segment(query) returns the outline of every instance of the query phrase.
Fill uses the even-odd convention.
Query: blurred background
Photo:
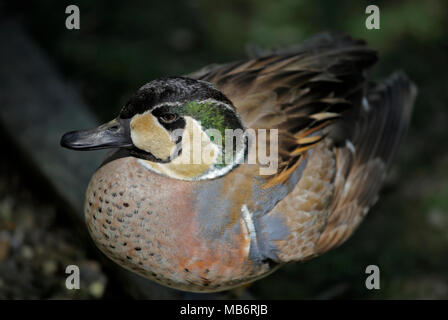
[[[98,122],[112,119],[131,95],[143,84],[160,76],[186,74],[210,63],[231,61],[246,57],[248,47],[266,49],[299,43],[319,31],[341,31],[366,40],[370,46],[378,50],[380,59],[371,72],[371,79],[380,80],[396,69],[403,69],[420,89],[409,131],[378,202],[350,240],[340,247],[318,258],[304,263],[287,265],[272,275],[253,284],[244,290],[225,293],[217,297],[287,299],[448,299],[448,293],[448,53],[448,1],[375,1],[380,8],[381,30],[365,29],[365,9],[372,1],[237,0],[217,1],[198,0],[182,1],[42,1],[0,3],[0,20],[3,30],[0,59],[6,59],[6,50],[15,33],[14,29],[19,27],[50,63],[50,72],[57,73],[63,83],[74,90]],[[21,142],[21,131],[3,114],[0,124],[2,155],[0,162],[0,299],[90,299],[131,298],[137,296],[119,280],[120,276],[90,243],[82,227],[68,212],[76,210],[65,201],[63,187],[56,188],[42,168],[45,157],[37,159]],[[65,288],[65,267],[69,264],[79,265],[82,271],[82,289],[70,291]],[[20,106],[20,93],[5,92],[9,75],[0,81],[1,103],[14,101],[16,112],[26,114],[32,105]],[[70,4],[78,4],[81,14],[81,30],[66,30],[65,25],[65,7]],[[381,272],[381,290],[365,289],[365,267],[371,264],[379,265]],[[10,74],[17,78],[21,71],[11,69],[5,61],[0,73]],[[38,126],[35,134],[44,136],[51,131],[45,126]],[[69,119],[60,118],[61,126],[74,130]],[[196,296],[180,296],[170,291],[164,297],[191,298]],[[41,117],[52,117],[43,106]],[[157,294],[139,297],[161,297]],[[53,153],[59,150],[55,144]]]

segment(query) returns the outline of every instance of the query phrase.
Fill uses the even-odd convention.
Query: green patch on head
[[[200,122],[204,130],[210,129],[214,129],[219,131],[224,138],[225,130],[226,128],[231,129],[226,122],[225,109],[222,107],[212,102],[204,101],[206,102],[200,102],[192,101],[185,104],[182,109],[184,114],[189,116]]]
[[[226,166],[224,159],[225,159],[225,137],[226,129],[230,129],[234,130],[239,129],[243,129],[242,125],[235,112],[231,107],[227,107],[222,104],[211,101],[204,101],[200,102],[196,101],[190,101],[181,106],[176,106],[173,111],[182,116],[188,116],[199,122],[204,131],[209,130],[207,133],[211,141],[221,147],[221,161],[215,166],[222,167]],[[221,140],[213,134],[213,130],[219,132]],[[233,156],[235,156],[236,148],[233,148]]]

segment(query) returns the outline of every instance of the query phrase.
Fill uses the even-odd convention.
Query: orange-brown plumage
[[[395,73],[378,86],[367,81],[366,72],[377,60],[376,52],[366,47],[364,42],[342,35],[320,34],[298,47],[272,53],[252,59],[226,64],[209,66],[184,78],[171,78],[155,80],[141,88],[125,107],[117,120],[122,148],[107,160],[92,178],[86,195],[86,220],[93,238],[103,252],[124,267],[169,286],[192,291],[217,291],[248,283],[268,274],[285,263],[310,259],[343,243],[354,231],[376,200],[396,149],[407,127],[417,88],[401,73]],[[242,164],[209,179],[178,179],[153,171],[151,161],[162,167],[167,160],[159,159],[148,151],[142,151],[129,141],[129,121],[143,113],[157,124],[158,108],[182,111],[189,98],[224,105],[232,126],[253,129],[278,129],[278,171],[269,175],[260,175],[260,164]],[[74,148],[82,148],[82,141],[92,144],[87,133],[71,133],[63,139],[63,145]],[[161,121],[157,131],[172,128]],[[268,146],[274,142],[268,134]],[[137,141],[148,141],[149,135]],[[188,123],[196,123],[186,117]]]

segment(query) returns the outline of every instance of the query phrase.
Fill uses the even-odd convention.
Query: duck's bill
[[[96,128],[88,130],[82,130],[69,132],[63,135],[61,139],[61,146],[71,149],[78,150],[95,150],[109,148],[125,148],[132,147],[133,145],[130,135],[129,124],[127,120],[115,119]]]

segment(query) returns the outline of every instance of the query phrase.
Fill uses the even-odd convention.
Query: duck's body
[[[313,254],[315,244],[326,221],[333,189],[332,183],[335,173],[335,159],[333,153],[322,147],[317,147],[309,159],[310,166],[305,169],[299,184],[271,211],[253,213],[258,201],[264,200],[263,191],[257,190],[256,172],[240,166],[228,174],[228,178],[194,182],[171,179],[150,171],[137,158],[127,157],[107,163],[95,173],[88,188],[85,207],[87,225],[94,240],[105,254],[119,264],[144,276],[177,288],[194,291],[206,291],[221,290],[256,279],[274,270],[280,263],[295,259],[300,260]],[[292,234],[288,224],[295,226],[300,240]],[[295,211],[295,217],[289,217],[290,209]]]
[[[376,199],[394,151],[407,125],[416,90],[402,74],[395,74],[380,86],[367,85],[364,78],[364,70],[376,61],[376,54],[361,43],[347,38],[324,35],[316,38],[291,53],[282,53],[226,65],[208,67],[186,78],[173,78],[158,80],[144,86],[123,110],[118,121],[124,130],[113,129],[121,135],[121,149],[107,160],[93,176],[87,191],[85,209],[88,228],[95,242],[104,253],[122,266],[168,286],[191,291],[218,291],[247,283],[268,274],[283,264],[312,258],[344,242],[359,224]],[[163,127],[170,133],[174,124],[185,129],[195,126],[204,127],[210,118],[202,118],[199,126],[195,120],[198,110],[186,105],[192,99],[205,108],[204,101],[220,106],[221,120],[212,122],[219,125],[224,118],[227,128],[279,129],[279,153],[278,172],[263,176],[260,164],[232,164],[228,166],[187,166],[165,157],[173,154],[172,137],[164,135]],[[87,138],[78,133],[65,138],[63,145],[80,149],[76,142]],[[147,140],[144,134],[148,127],[157,134],[156,142]],[[182,149],[185,153],[188,140],[183,136]],[[108,141],[106,146],[117,146]]]

